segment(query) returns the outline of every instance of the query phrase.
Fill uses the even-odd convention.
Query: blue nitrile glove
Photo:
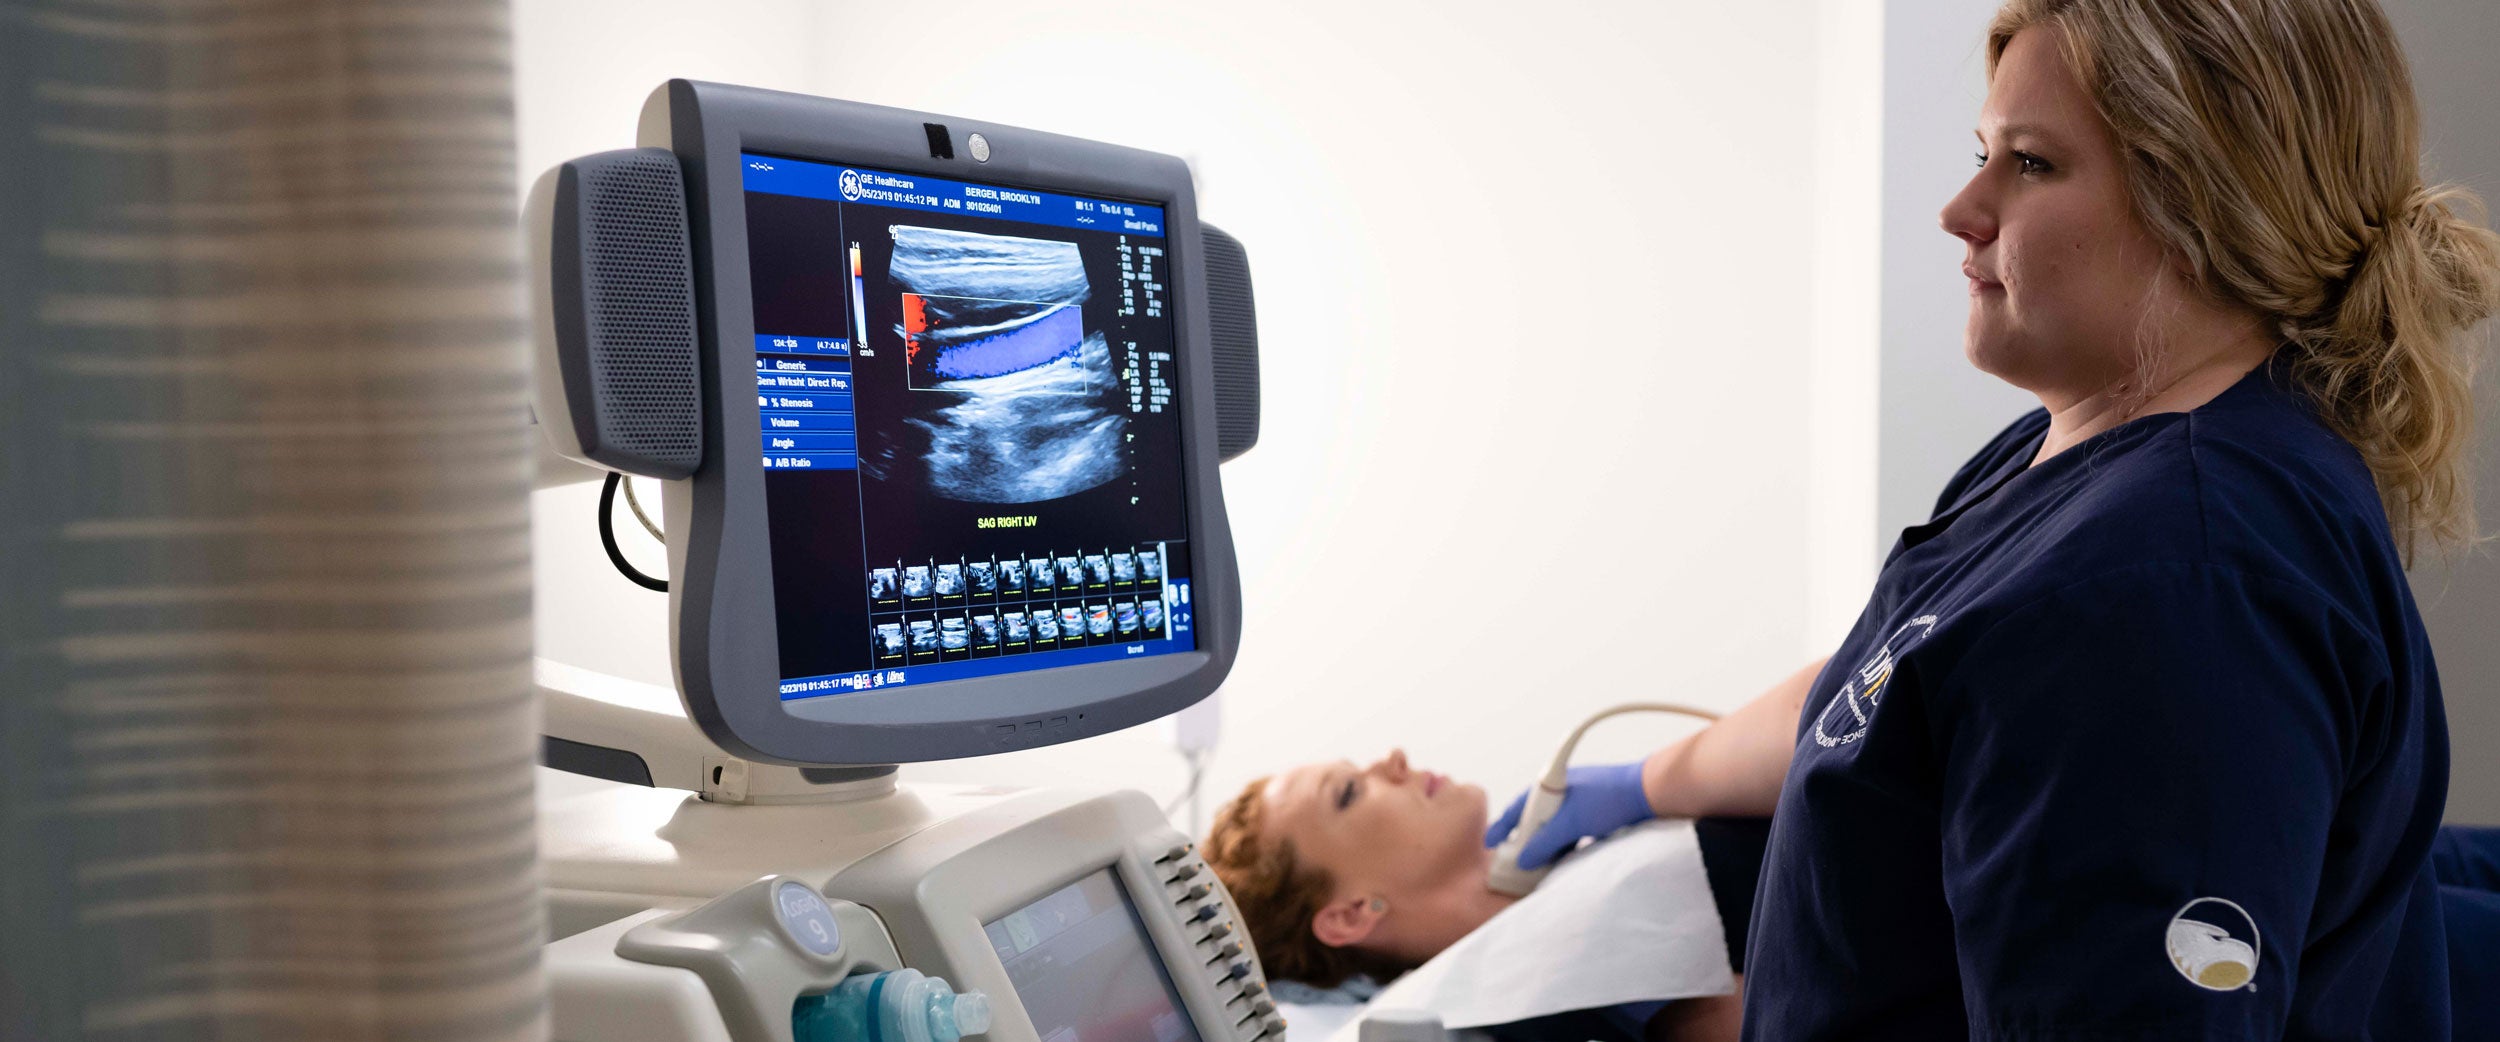
[[[1588,837],[1602,837],[1624,827],[1655,817],[1642,784],[1643,762],[1636,760],[1629,763],[1570,767],[1563,799],[1554,817],[1530,839],[1521,852],[1520,867],[1527,870],[1544,867]],[[1496,846],[1510,833],[1520,817],[1528,793],[1522,792],[1489,828],[1484,841],[1487,847]]]

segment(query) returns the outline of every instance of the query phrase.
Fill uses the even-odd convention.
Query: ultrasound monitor
[[[1102,734],[1171,713],[1210,693],[1231,665],[1240,624],[1236,569],[1218,476],[1222,373],[1210,320],[1209,252],[1239,248],[1198,222],[1188,167],[1173,157],[1024,129],[742,87],[672,80],[645,105],[640,153],[665,149],[682,170],[700,386],[700,461],[666,493],[677,677],[689,714],[713,743],[744,759],[803,766],[890,764],[985,754]],[[1217,286],[1248,307],[1246,266]],[[611,380],[609,399],[635,389]]]

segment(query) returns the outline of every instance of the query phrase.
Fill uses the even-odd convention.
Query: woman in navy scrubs
[[[1839,651],[1694,738],[1633,764],[1581,769],[1539,855],[1644,814],[1773,816],[1745,961],[1748,1040],[2500,1039],[2500,1028],[2452,1027],[2447,933],[2432,852],[2445,799],[2449,754],[2437,674],[2403,569],[2415,546],[2452,546],[2474,529],[2463,452],[2471,422],[2469,327],[2494,310],[2500,247],[2462,192],[2423,184],[2414,100],[2401,52],[2376,0],[2013,0],[1991,26],[1976,175],[1942,212],[1943,229],[1966,244],[1970,361],[2041,400],[1970,459],[1889,555],[1865,612]]]

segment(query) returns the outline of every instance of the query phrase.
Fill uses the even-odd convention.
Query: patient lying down
[[[1410,766],[1402,751],[1395,750],[1364,768],[1345,761],[1300,766],[1254,782],[1220,809],[1201,852],[1232,893],[1269,977],[1331,989],[1358,975],[1382,984],[1438,955],[1516,900],[1485,887],[1492,855],[1484,843],[1488,807],[1483,789]],[[1680,1000],[1653,1011],[1645,1006],[1588,1012],[1621,1037],[1718,1042],[1737,1039],[1742,992],[1737,995]],[[1731,945],[1743,936],[1742,905],[1728,928]],[[1554,1025],[1570,1037],[1587,1038],[1589,1024]],[[1703,843],[1703,860],[1744,861],[1744,857],[1715,858],[1710,842]],[[1736,882],[1723,887],[1714,863],[1712,891],[1736,890]],[[1535,1038],[1534,1030],[1494,1034],[1514,1038]]]

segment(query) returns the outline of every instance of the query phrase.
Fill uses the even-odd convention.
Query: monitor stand
[[[890,765],[831,768],[799,768],[751,762],[728,754],[709,742],[687,716],[677,690],[536,657],[533,674],[542,709],[542,763],[558,771],[631,785],[691,791],[709,804],[734,805],[855,802],[894,793],[896,768]],[[535,437],[538,490],[602,480],[609,472],[561,455],[544,432]]]
[[[752,762],[730,755],[710,743],[686,716],[676,690],[539,658],[533,666],[542,706],[543,763],[558,770],[622,783],[691,791],[709,803],[733,805],[853,802],[887,796],[895,790],[897,769],[891,765],[807,768]]]
[[[652,908],[687,908],[768,874],[784,875],[823,888],[837,872],[880,848],[938,824],[1019,801],[1055,798],[1052,790],[972,785],[899,785],[894,765],[819,769],[757,763],[731,756],[709,743],[686,715],[674,690],[541,659],[536,662],[549,769],[538,771],[536,813],[552,937],[561,938]]]

